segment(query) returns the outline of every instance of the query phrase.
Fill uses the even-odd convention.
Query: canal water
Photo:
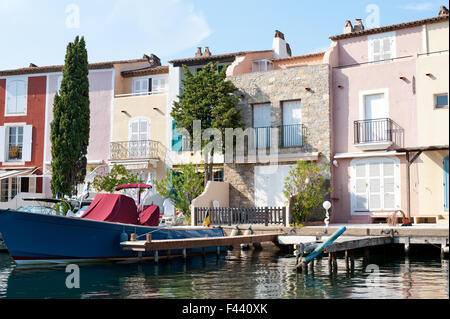
[[[217,259],[214,255],[206,257],[192,257],[184,264],[182,260],[160,261],[160,265],[155,265],[151,262],[140,264],[103,264],[79,265],[80,275],[79,288],[67,288],[66,281],[71,272],[66,273],[66,266],[49,268],[17,268],[8,254],[0,254],[0,298],[47,298],[66,299],[125,298],[140,299],[144,298],[193,299],[300,299],[306,298],[331,299],[353,298],[358,299],[407,299],[416,298],[449,299],[449,261],[439,259],[439,254],[425,257],[423,255],[406,257],[400,253],[386,255],[371,255],[368,261],[361,256],[356,256],[354,271],[346,271],[344,258],[338,258],[338,270],[330,272],[327,258],[320,259],[316,262],[314,272],[305,275],[294,272],[295,259],[288,253],[269,248],[261,251],[242,251],[235,249]]]

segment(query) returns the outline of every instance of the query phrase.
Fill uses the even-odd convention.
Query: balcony
[[[146,159],[160,159],[164,152],[162,144],[160,142],[149,140],[144,140],[140,141],[133,141],[115,142],[111,142],[110,147],[110,156],[111,160],[123,160]]]
[[[354,143],[356,147],[362,150],[385,150],[389,148],[393,143],[393,129],[394,123],[391,119],[385,118],[383,119],[375,119],[355,121],[354,124]]]
[[[271,143],[272,129],[278,129],[281,131],[279,145],[285,148],[302,147],[305,134],[305,129],[304,125],[300,124],[294,125],[286,125],[278,127],[262,127],[254,128],[255,140],[255,148],[260,149],[271,148]]]

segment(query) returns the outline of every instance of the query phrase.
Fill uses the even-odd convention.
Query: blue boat
[[[129,239],[132,233],[136,234],[138,238],[145,240],[145,235],[150,233],[153,240],[211,237],[222,237],[224,234],[222,228],[184,227],[152,226],[117,222],[128,211],[113,203],[128,203],[131,198],[121,195],[106,194],[100,196],[100,201],[95,199],[82,218],[48,215],[10,210],[0,210],[0,232],[11,256],[18,265],[37,264],[61,264],[87,262],[137,260],[153,259],[153,252],[144,252],[140,257],[137,252],[126,251],[121,248],[120,242]],[[201,249],[188,249],[188,255],[194,255],[203,253]],[[182,250],[170,252],[171,257],[182,256]],[[110,213],[105,214],[105,205],[109,205],[113,208]],[[206,253],[216,253],[215,247],[206,248]],[[163,257],[168,253],[165,251],[159,251],[159,258]],[[98,216],[102,216],[101,220],[95,220],[95,215],[99,212]],[[129,220],[129,214],[124,220]],[[133,214],[138,214],[136,209]]]

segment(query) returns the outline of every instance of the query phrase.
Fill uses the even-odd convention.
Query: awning
[[[0,170],[0,180],[7,178],[19,176],[28,174],[35,170],[37,168],[27,168],[25,169],[12,169]]]

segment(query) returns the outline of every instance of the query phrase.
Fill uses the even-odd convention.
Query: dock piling
[[[158,264],[159,260],[159,253],[160,252],[156,251],[154,253],[154,263],[157,264]]]

